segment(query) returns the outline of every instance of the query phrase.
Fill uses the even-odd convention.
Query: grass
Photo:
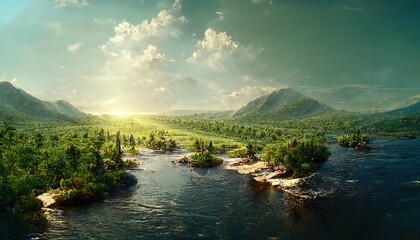
[[[132,134],[136,137],[147,137],[153,130],[163,130],[167,131],[170,137],[176,141],[178,146],[182,148],[189,149],[192,142],[198,138],[208,141],[212,141],[216,146],[220,146],[224,145],[228,148],[237,148],[246,145],[243,143],[235,140],[210,133],[202,131],[187,129],[179,126],[164,124],[154,120],[149,116],[145,115],[140,115],[138,116],[96,116],[88,120],[89,121],[84,120],[83,124],[92,125],[98,128],[102,128],[106,131],[113,132],[119,131],[123,134],[127,135]]]

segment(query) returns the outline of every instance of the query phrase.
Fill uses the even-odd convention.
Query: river
[[[83,207],[56,210],[47,232],[29,234],[12,225],[3,225],[5,239],[186,239],[367,239],[420,239],[420,139],[400,140],[394,138],[372,139],[370,151],[359,151],[342,147],[336,144],[334,139],[330,140],[329,147],[332,153],[331,157],[317,169],[316,179],[320,188],[333,192],[327,199],[301,201],[287,195],[277,188],[264,186],[256,183],[248,175],[240,175],[233,171],[226,170],[221,166],[211,169],[193,169],[185,165],[174,164],[170,161],[183,156],[182,152],[169,155],[160,155],[147,151],[142,151],[140,170],[128,171],[137,178],[138,184],[132,187],[117,191],[103,202]]]

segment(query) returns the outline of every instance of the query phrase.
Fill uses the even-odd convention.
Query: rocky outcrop
[[[43,208],[48,208],[55,207],[57,203],[55,197],[56,196],[59,194],[59,190],[51,190],[53,191],[46,192],[36,197],[38,199],[42,202],[43,206]]]
[[[313,187],[308,187],[307,185],[316,174],[312,174],[306,177],[296,178],[290,178],[290,174],[285,167],[280,166],[275,168],[271,167],[267,163],[260,161],[253,162],[249,164],[244,163],[240,160],[234,158],[226,167],[227,169],[236,171],[240,174],[246,174],[252,176],[255,181],[263,183],[267,183],[272,186],[279,187],[283,191],[288,194],[301,199],[314,199],[324,197],[329,193],[322,191],[313,190]]]

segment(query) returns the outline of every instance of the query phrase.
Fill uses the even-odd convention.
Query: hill
[[[395,115],[403,115],[407,116],[416,115],[420,115],[420,101],[416,103],[408,106],[407,107],[394,110],[385,113]]]
[[[82,112],[75,107],[70,103],[64,100],[58,100],[60,101],[50,102],[44,102],[47,104],[51,107],[53,108],[60,113],[69,117],[74,118],[78,118],[86,116],[86,113]]]
[[[234,112],[232,116],[235,118],[258,119],[260,118],[285,119],[301,118],[332,112],[332,108],[313,99],[303,95],[292,88],[286,88],[278,90],[249,102],[247,105]]]
[[[10,82],[0,82],[0,117],[3,119],[38,119],[61,120],[68,120],[76,116],[82,116],[83,113],[79,111],[68,102],[60,101],[52,103],[43,101],[36,98],[22,90],[14,87]]]

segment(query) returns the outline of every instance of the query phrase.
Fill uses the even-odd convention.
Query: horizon
[[[405,107],[420,100],[420,71],[416,65],[420,51],[419,30],[415,23],[420,21],[415,9],[419,4],[408,0],[398,2],[364,1],[344,1],[328,2],[258,0],[240,1],[213,1],[199,2],[190,0],[130,1],[121,2],[90,0],[24,0],[17,2],[0,3],[0,31],[4,37],[0,40],[0,48],[6,57],[0,58],[0,80],[7,81],[40,99],[47,101],[66,100],[84,112],[130,114],[191,109],[198,110],[235,110],[256,98],[281,88],[290,87],[337,110],[372,112],[384,111]]]
[[[292,87],[283,87],[285,88],[274,89],[270,92],[261,96],[258,96],[245,103],[245,105],[240,106],[235,109],[227,109],[219,110],[221,109],[185,108],[173,109],[164,111],[148,112],[139,112],[125,111],[120,109],[116,111],[101,112],[89,111],[81,111],[85,113],[89,115],[100,116],[130,117],[131,116],[142,116],[166,114],[172,114],[181,111],[185,111],[192,112],[188,114],[215,112],[227,112],[232,111],[234,112],[248,105],[252,101],[256,99],[284,89],[292,89],[298,93],[303,94]],[[354,111],[341,109],[331,108],[335,111],[342,111],[358,113],[378,113],[396,110],[411,106],[420,102],[420,99],[415,102],[400,107],[392,108],[385,110],[368,110]],[[49,101],[44,99],[38,99],[45,102],[56,102],[63,101],[69,103],[77,108],[77,106],[74,106],[73,103],[65,99],[58,99]],[[17,87],[11,82],[6,80],[0,80],[0,83],[4,82],[11,84],[15,88],[23,91],[27,93],[25,90]],[[307,98],[309,96],[303,95]],[[326,105],[330,108],[332,106]],[[321,101],[318,102],[325,104]],[[183,115],[189,115],[187,114],[180,114]]]

